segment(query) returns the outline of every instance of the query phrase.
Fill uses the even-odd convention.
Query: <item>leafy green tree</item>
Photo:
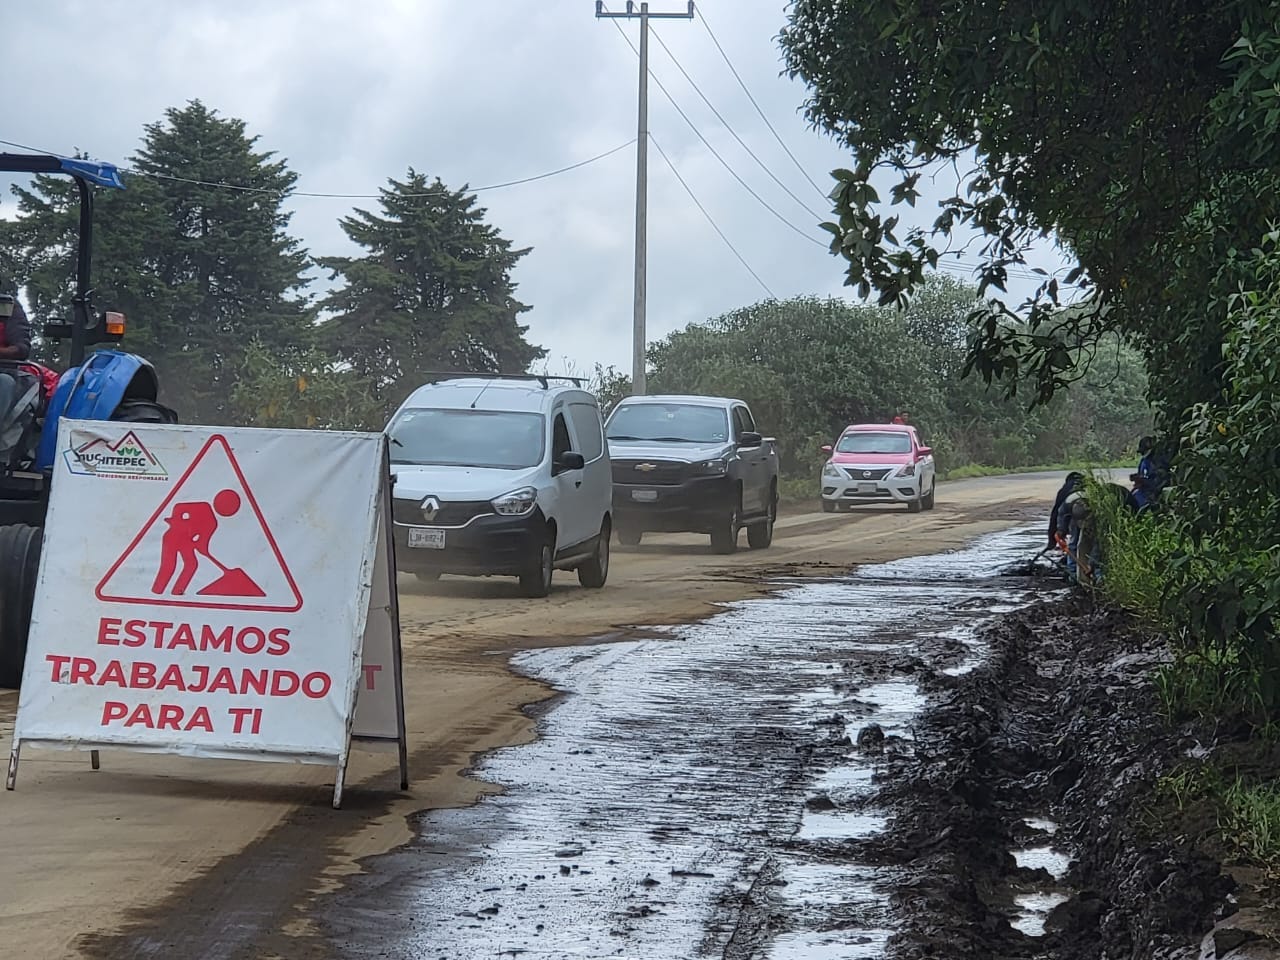
[[[170,108],[162,121],[148,125],[123,191],[98,191],[95,223],[94,282],[96,304],[124,310],[129,318],[125,346],[156,364],[166,397],[186,421],[223,422],[232,415],[230,395],[249,343],[255,339],[274,350],[308,342],[313,313],[302,295],[307,255],[286,231],[290,216],[282,207],[297,177],[269,151],[261,151],[241,120],[222,117],[196,100],[181,108]],[[38,177],[31,188],[15,187],[21,218],[0,226],[0,246],[13,249],[14,273],[26,286],[39,316],[68,311],[74,277],[72,257],[76,218],[74,187],[63,178]]]
[[[847,260],[848,282],[891,302],[918,282],[959,228],[974,228],[985,238],[981,291],[1002,291],[1010,269],[1022,266],[1030,244],[1054,235],[1081,264],[1064,278],[1047,278],[1020,320],[1002,303],[1004,322],[982,315],[971,358],[982,376],[1003,378],[1014,390],[1019,376],[1031,376],[1041,401],[1080,374],[1080,355],[1114,332],[1138,342],[1157,375],[1153,396],[1172,428],[1188,405],[1219,390],[1221,325],[1236,276],[1229,262],[1252,247],[1280,211],[1275,171],[1280,114],[1272,107],[1280,50],[1272,3],[1260,0],[1208,5],[1197,0],[1121,3],[1081,0],[1012,4],[943,0],[873,0],[853,6],[834,0],[802,0],[793,6],[781,40],[789,69],[811,87],[808,116],[852,149],[855,168],[837,172],[832,250]],[[870,179],[889,177],[890,204],[914,204],[927,169],[955,163],[960,181],[933,224],[903,232],[898,215],[884,208]],[[1056,309],[1068,285],[1092,308],[1065,313]]]
[[[246,348],[231,396],[236,421],[245,425],[263,427],[362,430],[380,430],[383,425],[382,409],[372,394],[366,381],[352,370],[343,368],[333,357],[317,348],[268,348],[256,339]]]
[[[334,315],[322,325],[323,341],[370,382],[374,395],[388,407],[396,405],[432,371],[523,372],[546,352],[525,339],[527,328],[517,321],[530,308],[516,299],[511,272],[529,248],[517,249],[484,219],[485,212],[465,190],[452,190],[411,169],[404,181],[391,180],[381,192],[381,213],[358,210],[340,223],[348,237],[367,252],[359,257],[326,257],[318,261],[344,283],[322,303]]]

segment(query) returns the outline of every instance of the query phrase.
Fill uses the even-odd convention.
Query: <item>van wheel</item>
[[[520,587],[526,596],[533,598],[546,597],[550,592],[553,574],[554,542],[549,532],[547,537],[542,543],[532,564],[519,578]]]
[[[597,541],[596,551],[592,558],[579,566],[577,571],[580,584],[586,588],[599,589],[605,585],[609,571],[611,530],[609,522],[605,520],[602,525]]]
[[[0,527],[0,687],[16,688],[20,686],[26,654],[42,541],[42,529],[23,524]]]
[[[642,538],[642,533],[640,530],[627,527],[620,527],[616,530],[619,543],[625,546],[632,547],[638,546],[641,542]]]
[[[718,519],[711,531],[711,546],[714,553],[721,554],[731,554],[736,551],[740,526],[740,512],[736,507]]]

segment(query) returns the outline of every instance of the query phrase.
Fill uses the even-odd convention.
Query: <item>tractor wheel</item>
[[[0,687],[17,688],[21,682],[26,653],[42,540],[43,529],[23,524],[0,527]]]
[[[111,417],[111,421],[122,422],[174,424],[179,422],[175,411],[157,402],[146,400],[127,400],[120,403]]]

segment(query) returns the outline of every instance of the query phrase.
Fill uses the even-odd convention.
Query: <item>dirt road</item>
[[[621,634],[639,626],[684,622],[707,615],[716,605],[760,593],[772,575],[843,570],[853,565],[953,548],[988,532],[1043,515],[1061,479],[1055,474],[962,481],[940,487],[937,510],[912,516],[898,510],[839,515],[793,513],[780,520],[772,550],[711,556],[702,537],[656,537],[634,550],[616,550],[608,587],[600,593],[581,590],[572,575],[561,574],[549,599],[523,600],[508,581],[446,580],[428,590],[402,581],[406,697],[413,785],[400,795],[384,755],[355,755],[343,811],[328,809],[329,769],[104,753],[101,771],[93,772],[83,754],[32,751],[25,755],[17,792],[0,796],[0,937],[5,954],[27,958],[169,956],[218,957],[301,956],[309,935],[301,905],[359,867],[359,859],[388,851],[410,838],[407,817],[423,809],[466,805],[487,787],[461,774],[475,753],[530,738],[533,720],[521,707],[547,697],[546,687],[514,675],[506,665],[510,651]],[[9,742],[17,694],[0,691],[0,744]]]

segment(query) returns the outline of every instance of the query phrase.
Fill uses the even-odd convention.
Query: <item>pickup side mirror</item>
[[[563,454],[554,462],[553,469],[553,475],[557,475],[564,472],[583,469],[585,466],[585,460],[582,454],[570,451]]]
[[[752,431],[744,431],[739,435],[738,442],[738,446],[742,448],[753,448],[760,447],[763,442],[763,438],[760,433]]]
[[[828,456],[832,455],[833,451],[833,445],[829,444],[825,444],[820,447],[820,452]]]

